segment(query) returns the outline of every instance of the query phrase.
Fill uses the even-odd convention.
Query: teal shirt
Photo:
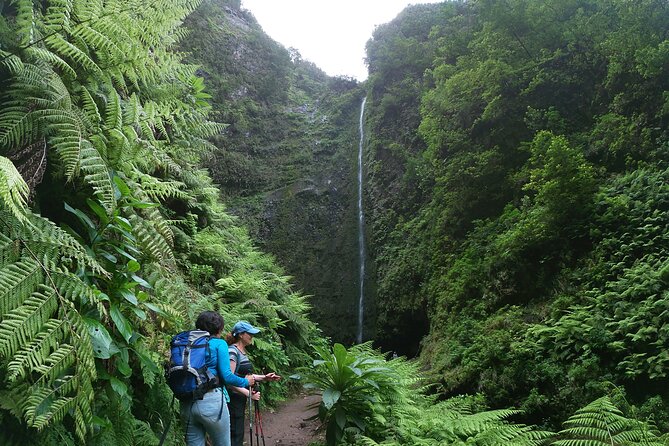
[[[228,350],[229,346],[224,340],[212,337],[209,342],[209,355],[207,358],[207,366],[212,373],[219,378],[226,400],[229,401],[229,396],[224,385],[231,385],[237,387],[249,387],[248,379],[239,377],[232,373],[230,366],[229,355]]]

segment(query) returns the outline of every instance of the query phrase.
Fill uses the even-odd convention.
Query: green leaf
[[[132,273],[139,271],[139,270],[141,267],[140,263],[135,260],[130,260],[127,264],[127,270]]]
[[[136,307],[132,307],[131,310],[136,314],[139,319],[143,320],[143,321],[147,319],[147,317],[146,312],[141,309]]]
[[[97,320],[90,318],[83,318],[88,328],[89,333],[91,337],[92,344],[95,357],[103,359],[109,359],[111,356],[119,351],[113,341],[111,336],[104,325],[103,325]]]
[[[143,287],[148,289],[152,289],[152,287],[147,281],[140,277],[134,274],[131,276],[133,280],[134,281]]]
[[[124,397],[128,396],[128,390],[127,385],[117,378],[113,377],[110,378],[110,383],[112,388],[119,396]]]
[[[103,225],[108,224],[110,220],[108,215],[104,208],[97,202],[87,197],[86,201],[88,205],[91,209],[98,217]]]
[[[125,218],[120,216],[116,216],[114,219],[115,224],[116,224],[122,229],[128,232],[132,232],[132,226],[128,219]]]
[[[103,257],[112,263],[116,264],[118,260],[115,256],[110,253],[106,251],[101,251],[100,250],[99,255]]]
[[[340,429],[343,430],[345,429],[347,419],[345,410],[341,407],[338,407],[335,411],[334,417],[337,424]]]
[[[137,297],[135,295],[132,291],[125,289],[119,289],[118,292],[125,300],[131,303],[136,306],[138,303]]]
[[[142,209],[153,208],[157,207],[160,205],[158,203],[146,202],[132,200],[128,203],[134,208]]]
[[[160,373],[161,369],[157,363],[148,355],[140,351],[134,350],[135,354],[139,359],[142,367],[147,369],[154,373]]]
[[[130,323],[122,313],[118,305],[112,303],[110,310],[110,315],[116,327],[119,331],[127,343],[132,336],[133,331],[132,326]]]
[[[341,392],[335,389],[328,388],[323,392],[322,399],[324,404],[327,409],[331,409],[336,402],[338,401],[341,396]]]
[[[115,175],[114,174],[113,180],[116,187],[117,199],[122,197],[126,197],[131,195],[131,191],[130,189],[124,181],[119,177]]]
[[[150,310],[158,314],[164,314],[163,310],[159,307],[152,303],[148,302],[144,302],[143,305]]]
[[[118,355],[120,356],[116,356],[116,359],[115,364],[119,372],[125,377],[130,377],[132,374],[132,369],[129,364],[128,359],[123,357],[122,355]]]
[[[84,225],[87,230],[91,230],[95,231],[96,226],[90,218],[86,214],[79,210],[71,207],[68,203],[64,203],[64,208],[69,212],[75,215],[79,220]]]

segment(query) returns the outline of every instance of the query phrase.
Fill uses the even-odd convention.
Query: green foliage
[[[207,141],[226,127],[206,120],[210,109],[202,78],[195,76],[196,66],[183,64],[174,47],[185,35],[179,25],[200,2],[151,0],[101,2],[97,1],[0,2],[0,203],[0,371],[0,419],[9,429],[0,442],[19,443],[36,439],[45,444],[157,444],[157,435],[177,414],[170,410],[161,368],[170,335],[191,325],[194,314],[204,309],[223,309],[228,321],[239,314],[266,328],[266,337],[258,347],[258,363],[280,369],[303,364],[313,342],[322,342],[317,328],[306,317],[308,307],[271,259],[255,251],[248,236],[224,211],[210,177],[197,165],[213,145]],[[214,281],[231,273],[238,277],[258,271],[235,298],[215,293]],[[211,273],[210,284],[200,282],[198,273],[190,272],[190,259],[203,250],[197,234],[210,234],[209,242],[223,248],[200,260],[200,270]],[[270,400],[282,397],[278,386],[269,393]],[[179,438],[177,426],[171,438],[175,444]]]
[[[454,445],[469,444],[482,446],[521,445],[591,446],[620,445],[649,446],[666,444],[666,435],[660,435],[653,423],[625,415],[608,396],[601,397],[578,410],[564,422],[564,428],[556,433],[513,422],[522,412],[511,409],[486,410],[483,397],[462,396],[436,402],[434,395],[429,396],[430,387],[421,387],[422,373],[417,362],[408,361],[401,357],[388,360],[365,344],[347,350],[337,343],[331,351],[323,350],[318,352],[322,359],[315,361],[314,367],[304,371],[307,381],[323,393],[318,415],[327,427],[327,444],[366,445]]]
[[[396,408],[413,403],[407,388],[417,382],[417,378],[407,373],[411,367],[402,360],[396,359],[388,365],[379,352],[372,350],[369,344],[361,344],[348,350],[340,344],[334,344],[332,351],[322,348],[316,349],[320,359],[315,360],[312,367],[302,369],[307,387],[319,389],[322,393],[322,400],[319,407],[319,417],[326,426],[326,440],[328,445],[339,444],[345,437],[355,433],[370,435],[377,435],[392,421]]]
[[[637,420],[626,418],[622,413],[611,401],[608,397],[603,397],[594,401],[585,407],[579,410],[564,423],[565,429],[558,433],[561,439],[551,444],[558,446],[602,446],[612,444],[621,445],[658,446],[666,444],[664,440],[659,437],[655,429],[646,423]]]
[[[377,263],[378,341],[382,347],[420,356],[444,397],[481,391],[492,407],[520,406],[527,421],[555,427],[576,409],[600,397],[612,383],[622,388],[634,406],[653,412],[663,430],[667,422],[666,362],[663,350],[666,285],[666,225],[667,111],[664,93],[668,88],[666,41],[667,8],[655,0],[638,2],[586,0],[536,2],[509,0],[501,1],[455,2],[407,9],[391,23],[378,28],[368,46],[371,76],[367,86],[370,134],[367,157],[370,168],[367,222],[371,223],[371,250]],[[426,336],[420,344],[409,338]]]

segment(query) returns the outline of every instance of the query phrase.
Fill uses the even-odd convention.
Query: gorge
[[[285,373],[284,383],[264,383],[263,399],[272,405],[305,383],[321,391],[320,411],[328,444],[504,444],[506,433],[520,444],[588,445],[598,432],[600,444],[659,445],[669,440],[669,354],[669,15],[665,0],[456,0],[408,7],[390,22],[378,26],[366,45],[367,81],[328,76],[313,63],[269,38],[239,0],[109,0],[104,2],[0,0],[0,420],[0,444],[155,445],[162,427],[180,418],[162,371],[171,335],[190,328],[200,311],[219,311],[228,327],[243,319],[262,329],[253,346],[254,367]],[[170,444],[181,444],[183,433],[179,427],[168,435]]]

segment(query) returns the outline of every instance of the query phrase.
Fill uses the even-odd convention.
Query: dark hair
[[[231,345],[235,343],[239,340],[239,334],[236,335],[231,332],[227,334],[226,335],[225,340],[228,345]]]
[[[224,320],[222,316],[218,313],[213,311],[205,311],[200,314],[197,319],[195,325],[197,329],[203,330],[208,332],[212,335],[217,335],[223,330],[224,324]]]

